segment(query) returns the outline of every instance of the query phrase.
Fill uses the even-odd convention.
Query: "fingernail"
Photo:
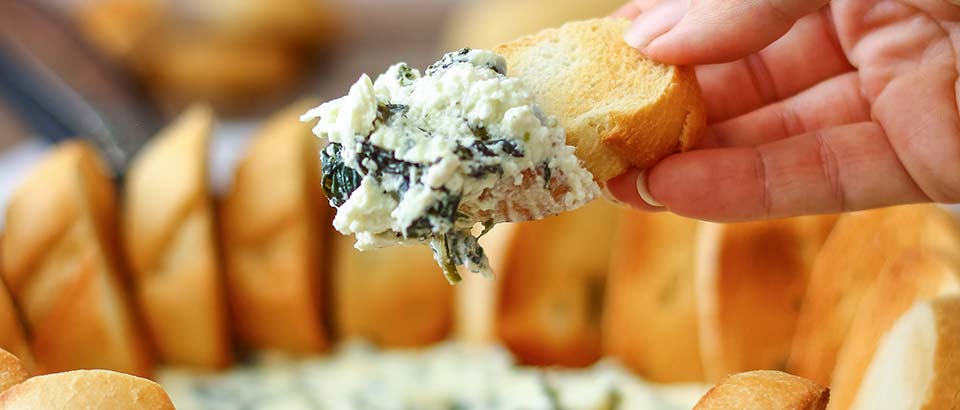
[[[622,201],[616,197],[610,192],[608,184],[603,184],[601,191],[603,197],[612,203],[617,205],[621,205],[625,206],[627,204]]]
[[[655,39],[668,31],[679,22],[686,12],[686,0],[664,0],[658,5],[637,17],[628,29],[624,32],[624,39],[626,43],[635,48],[639,49],[643,49]]]
[[[637,191],[642,200],[648,204],[654,207],[663,207],[663,204],[654,199],[649,191],[647,183],[647,171],[645,170],[638,175],[636,182]]]

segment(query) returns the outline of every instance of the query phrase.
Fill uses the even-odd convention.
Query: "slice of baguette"
[[[601,334],[602,313],[610,254],[619,208],[607,201],[596,201],[579,209],[541,220],[516,224],[509,238],[502,238],[506,251],[496,279],[499,285],[494,323],[495,334],[516,356],[520,363],[531,365],[572,367],[590,365],[602,355]]]
[[[829,390],[811,381],[779,371],[765,370],[756,370],[728,376],[707,392],[695,406],[693,410],[824,410],[830,399]]]
[[[888,258],[898,255],[903,249],[912,248],[941,252],[949,258],[960,258],[960,231],[954,218],[944,210],[934,205],[908,205],[841,215],[814,264],[799,318],[791,352],[787,366],[788,371],[824,385],[829,385],[837,354],[845,338],[863,295],[886,263]]]
[[[33,377],[7,390],[0,395],[0,409],[6,410],[23,409],[42,409],[57,410],[80,409],[143,410],[174,410],[172,402],[161,386],[147,379],[106,370],[77,370],[68,372]]]
[[[123,218],[123,244],[135,281],[137,298],[143,311],[147,326],[162,360],[176,364],[201,367],[224,367],[230,362],[230,355],[226,317],[207,173],[207,151],[214,118],[209,107],[197,105],[190,108],[146,145],[130,165],[125,183]]]
[[[246,346],[263,349],[274,349],[294,353],[318,352],[329,348],[329,340],[324,331],[323,305],[321,284],[326,273],[320,266],[325,259],[325,242],[329,239],[330,209],[319,189],[318,145],[309,125],[299,121],[299,114],[316,105],[315,101],[303,100],[275,114],[262,126],[236,169],[232,184],[221,205],[222,237],[227,285],[234,324],[239,341]]]
[[[453,310],[453,289],[443,277],[433,257],[431,250],[424,246],[397,246],[361,252],[353,248],[354,238],[333,233],[333,267],[331,271],[331,289],[333,326],[335,335],[342,339],[359,338],[365,339],[384,347],[411,347],[428,345],[445,339],[451,333]]]
[[[17,384],[21,383],[30,376],[24,365],[18,357],[6,350],[0,349],[0,392],[5,391]]]
[[[853,401],[880,340],[898,318],[917,303],[943,295],[960,293],[960,271],[934,253],[911,249],[892,259],[879,274],[877,279],[864,295],[849,332],[839,353],[831,384],[832,397],[830,409],[848,409]]]
[[[623,210],[619,235],[614,240],[604,313],[603,335],[606,353],[618,359],[627,366],[649,380],[662,383],[702,381],[704,377],[699,343],[694,279],[695,271],[695,246],[701,225],[697,221],[666,213],[651,214],[633,210]]]
[[[481,275],[463,275],[463,281],[455,286],[455,292],[454,337],[461,342],[480,344],[497,343],[495,318],[500,295],[500,287],[503,281],[496,279],[492,280]],[[498,278],[503,276],[506,260],[510,255],[512,245],[511,238],[515,237],[514,229],[523,224],[517,223],[503,223],[496,225],[487,233],[478,240],[488,258],[491,268]]]
[[[23,324],[21,322],[21,315],[11,296],[4,282],[0,280],[0,348],[14,354],[23,364],[23,366],[29,370],[35,370],[35,363],[25,333]]]
[[[507,58],[508,76],[520,78],[530,90],[545,113],[555,117],[566,131],[567,143],[575,146],[577,155],[598,182],[602,183],[631,167],[648,168],[667,154],[692,148],[705,124],[705,106],[692,68],[661,65],[646,58],[637,50],[628,46],[621,36],[630,23],[626,20],[609,18],[574,22],[499,45],[493,50]]]
[[[116,203],[114,189],[105,165],[91,146],[71,140],[58,146],[42,160],[12,197],[6,213],[6,231],[2,239],[3,275],[31,330],[30,342],[41,373],[87,368],[102,368],[142,375],[149,374],[152,367],[145,341],[136,324],[119,270],[115,226]]]
[[[918,303],[902,316],[880,340],[875,353],[864,374],[862,382],[849,409],[884,410],[957,409],[960,405],[960,350],[960,297],[950,296],[931,301]]]
[[[836,216],[815,216],[779,220],[728,224],[705,223],[698,245],[699,254],[696,281],[701,349],[707,381],[715,381],[727,375],[752,370],[784,370],[806,286],[814,261],[836,220]]]

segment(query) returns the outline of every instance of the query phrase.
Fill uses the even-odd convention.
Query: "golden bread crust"
[[[693,410],[825,410],[830,397],[829,390],[811,381],[779,371],[765,370],[757,370],[728,376],[706,393],[696,405]]]

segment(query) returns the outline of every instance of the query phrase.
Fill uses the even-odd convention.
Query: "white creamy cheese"
[[[542,369],[517,366],[508,352],[500,347],[446,343],[422,349],[379,351],[366,343],[352,342],[340,348],[331,356],[294,360],[283,357],[259,357],[254,364],[234,368],[224,373],[212,374],[182,369],[161,369],[157,380],[168,392],[178,410],[240,409],[263,409],[452,410],[603,410],[626,409],[665,410],[691,409],[708,387],[699,385],[656,385],[643,382],[613,362],[601,362],[590,368],[575,370]]]
[[[356,235],[356,247],[362,250],[397,244],[429,243],[450,282],[458,281],[457,264],[488,276],[492,274],[484,254],[470,230],[474,225],[537,219],[579,207],[600,195],[590,173],[581,166],[555,119],[544,115],[520,79],[506,77],[505,59],[489,51],[466,49],[446,55],[423,74],[403,63],[392,66],[374,82],[365,74],[353,85],[347,95],[314,108],[302,116],[302,121],[317,121],[314,133],[328,143],[322,154],[325,191],[338,212],[333,224],[340,233]]]

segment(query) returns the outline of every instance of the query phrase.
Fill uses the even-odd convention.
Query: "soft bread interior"
[[[849,407],[860,386],[863,377],[876,351],[878,343],[898,318],[916,303],[942,295],[957,294],[960,290],[960,277],[954,266],[942,260],[939,254],[915,249],[910,249],[893,258],[885,266],[864,296],[843,346],[839,352],[831,386],[832,394],[830,409],[845,409]]]
[[[850,409],[877,410],[889,409],[906,410],[921,409],[934,378],[936,366],[934,360],[938,337],[938,333],[935,312],[929,303],[919,303],[902,316],[880,341],[873,359],[865,372],[862,383]]]

